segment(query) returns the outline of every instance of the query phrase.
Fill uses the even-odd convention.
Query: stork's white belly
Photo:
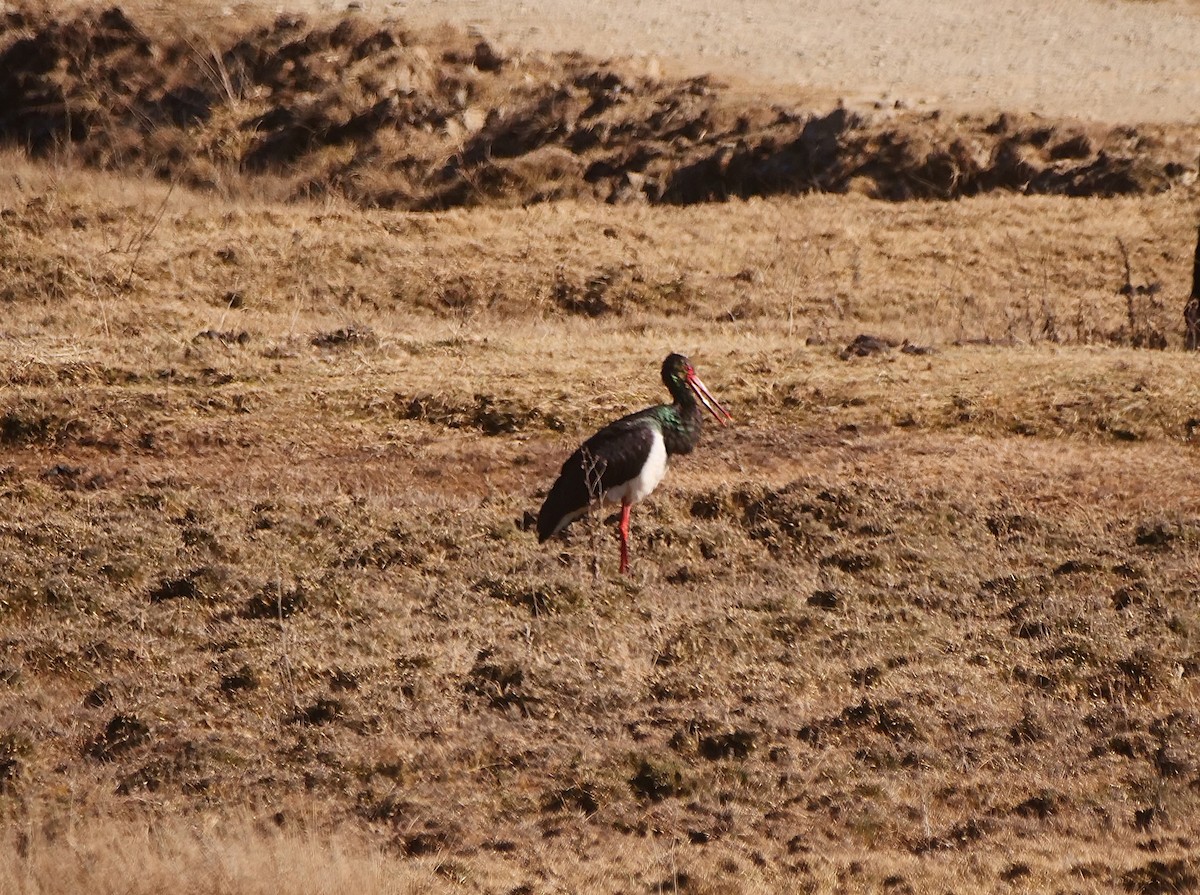
[[[631,504],[638,503],[651,493],[664,478],[667,468],[667,452],[661,432],[655,429],[649,454],[638,475],[627,482],[607,490],[604,496],[605,501],[617,503],[627,501]]]

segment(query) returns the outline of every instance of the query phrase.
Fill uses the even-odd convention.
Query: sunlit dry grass
[[[0,889],[24,892],[306,891],[1172,891],[1197,879],[1200,474],[1194,461],[1200,361],[1179,349],[1195,228],[1193,194],[1108,202],[994,197],[948,204],[881,205],[858,197],[812,197],[674,209],[577,205],[412,215],[212,197],[111,177],[35,167],[10,156],[0,192],[0,544],[6,573],[0,590],[0,804],[5,820]],[[668,350],[685,350],[738,421],[678,464],[634,519],[634,576],[620,580],[607,534],[595,582],[586,531],[540,548],[524,522],[574,443],[611,416],[662,398],[656,369]],[[864,358],[839,354],[862,331],[892,339],[898,347]],[[1116,238],[1129,248],[1134,284],[1160,284],[1128,306]],[[1168,351],[1131,347],[1138,328],[1165,336]]]

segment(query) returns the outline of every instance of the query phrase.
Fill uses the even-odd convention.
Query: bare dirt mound
[[[452,31],[416,33],[399,24],[353,15],[326,23],[290,16],[221,33],[155,33],[116,7],[65,18],[30,9],[6,13],[0,25],[0,142],[26,147],[36,157],[65,152],[91,166],[147,172],[196,187],[227,187],[243,178],[273,178],[293,197],[338,193],[361,205],[413,209],[590,198],[613,202],[691,203],[779,193],[862,191],[884,199],[949,198],[994,190],[1098,196],[1163,191],[1189,172],[1194,128],[1101,128],[1028,116],[954,117],[890,109],[867,115],[738,102],[712,79],[664,80],[574,54],[518,56]]]

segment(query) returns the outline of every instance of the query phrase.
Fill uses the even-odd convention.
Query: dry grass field
[[[1200,354],[1181,350],[1200,199],[1192,160],[1113,195],[1026,195],[1003,184],[951,200],[884,202],[862,184],[704,203],[606,202],[607,195],[478,194],[461,206],[411,212],[339,186],[299,199],[293,171],[247,174],[232,154],[212,161],[213,181],[90,154],[87,145],[4,150],[0,196],[0,893],[619,892],[957,892],[1172,893],[1200,887]],[[737,423],[706,438],[634,515],[633,575],[619,577],[613,526],[582,526],[539,548],[529,518],[577,441],[615,415],[663,399],[657,368],[671,350],[685,351]],[[1198,134],[1180,125],[1128,156],[1126,171],[1164,168]],[[876,351],[846,350],[862,333],[877,337]]]

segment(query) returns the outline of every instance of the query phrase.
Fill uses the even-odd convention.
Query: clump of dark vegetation
[[[234,331],[221,331],[208,329],[200,332],[194,337],[194,341],[209,340],[225,346],[243,346],[249,343],[252,337],[246,330]]]
[[[631,788],[639,797],[654,802],[661,801],[668,798],[684,796],[690,791],[691,785],[678,761],[667,756],[649,755],[638,760],[633,774],[628,781]]]
[[[161,602],[167,600],[196,598],[201,594],[195,575],[186,575],[181,577],[163,579],[150,592],[149,597],[152,602]]]
[[[0,736],[0,795],[14,792],[24,771],[23,757],[30,751],[30,744],[27,738],[14,733],[7,733]]]
[[[475,582],[474,589],[495,599],[527,609],[534,616],[556,611],[578,602],[578,595],[572,587],[560,584],[549,584],[540,580],[510,576],[487,576]]]
[[[490,707],[504,711],[513,710],[527,716],[538,701],[531,694],[525,668],[516,660],[498,653],[490,647],[479,651],[462,687],[464,692],[482,698]]]
[[[477,429],[485,435],[495,436],[526,431],[531,428],[561,431],[565,426],[559,417],[536,406],[528,406],[517,400],[476,393],[471,400],[463,400],[432,394],[420,394],[411,396],[395,394],[393,400],[403,418],[434,423],[453,429]]]
[[[292,587],[283,587],[280,583],[272,581],[260,588],[246,603],[244,609],[244,617],[258,619],[274,619],[287,618],[305,609],[309,601],[307,593],[303,585]]]
[[[150,739],[150,727],[134,714],[117,714],[112,717],[103,730],[90,741],[86,749],[87,755],[102,761],[112,761],[145,744]]]
[[[1200,882],[1200,867],[1194,859],[1159,860],[1151,859],[1140,866],[1124,874],[1121,881],[1126,891],[1138,895],[1162,895],[1194,889]]]
[[[87,431],[87,424],[72,412],[67,402],[51,402],[33,398],[24,398],[14,402],[0,412],[0,445],[12,446],[38,444],[54,445],[82,435]]]
[[[378,338],[370,328],[351,325],[333,331],[318,333],[311,338],[311,344],[319,348],[330,349],[336,349],[354,347],[372,347],[378,344]]]
[[[896,347],[896,342],[885,338],[868,334],[860,334],[838,354],[844,360],[854,357],[865,357],[890,351]]]

